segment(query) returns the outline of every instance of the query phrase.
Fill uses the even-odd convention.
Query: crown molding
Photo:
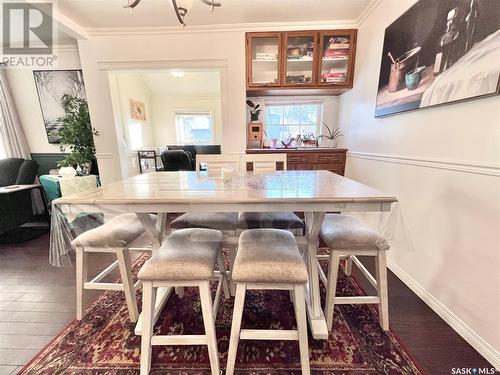
[[[174,34],[182,32],[184,34],[196,33],[245,32],[266,31],[273,30],[277,31],[298,30],[307,30],[312,29],[317,30],[337,28],[341,29],[356,28],[358,25],[357,20],[332,20],[330,21],[290,22],[243,23],[233,24],[199,25],[185,27],[177,26],[137,27],[120,27],[98,28],[86,28],[87,33],[90,37],[107,36],[136,35],[159,35]]]
[[[362,24],[368,17],[382,2],[382,0],[371,0],[371,1],[365,8],[356,20],[357,28],[359,28]]]
[[[78,46],[75,44],[66,44],[64,45],[54,45],[53,48],[54,52],[78,52]]]

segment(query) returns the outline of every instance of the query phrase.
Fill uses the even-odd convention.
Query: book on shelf
[[[258,60],[277,61],[278,57],[277,54],[273,53],[267,53],[257,52],[256,55],[256,60]]]

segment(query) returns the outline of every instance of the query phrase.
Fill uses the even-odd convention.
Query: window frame
[[[280,100],[266,100],[262,103],[264,115],[263,122],[264,129],[267,131],[269,127],[279,126],[276,124],[268,124],[267,120],[268,114],[267,115],[268,107],[275,106],[290,106],[313,105],[318,105],[318,110],[317,116],[318,120],[316,126],[316,136],[321,135],[322,133],[322,125],[324,109],[324,100],[312,99],[302,99],[298,100],[290,98],[292,99]],[[300,123],[298,124],[279,124],[280,128],[286,128],[290,126],[312,126],[305,124]]]
[[[176,138],[177,144],[184,145],[214,145],[215,143],[216,136],[215,132],[214,115],[212,110],[196,110],[176,109],[174,112],[174,123],[176,134]],[[178,127],[177,120],[178,115],[208,115],[210,119],[211,139],[207,140],[210,143],[194,143],[192,139],[187,141],[180,138],[181,134]]]

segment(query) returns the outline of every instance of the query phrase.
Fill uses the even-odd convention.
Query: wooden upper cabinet
[[[282,61],[281,46],[281,33],[277,32],[267,32],[263,33],[246,33],[246,58],[247,80],[247,88],[258,87],[279,87],[281,84],[281,65]]]
[[[356,29],[343,29],[342,30],[312,31],[260,32],[246,34],[246,59],[247,95],[251,96],[264,95],[294,95],[303,94],[338,95],[352,88],[356,45]]]
[[[282,52],[283,60],[282,79],[281,77],[282,86],[293,87],[315,87],[317,79],[317,66],[316,61],[318,38],[318,32],[284,32],[282,35]]]
[[[318,86],[344,86],[352,89],[353,80],[354,62],[355,56],[356,30],[335,30],[333,31],[323,31],[319,33],[319,46],[318,67]]]

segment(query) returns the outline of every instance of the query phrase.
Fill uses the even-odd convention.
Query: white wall
[[[215,144],[222,144],[222,131],[221,106],[220,97],[208,97],[204,98],[188,97],[153,96],[151,102],[153,117],[154,141],[155,145],[160,147],[170,144],[177,144],[177,135],[175,121],[175,114],[179,111],[207,111],[212,114],[215,136]]]
[[[500,214],[500,96],[375,119],[374,113],[384,29],[415,2],[408,0],[386,0],[381,2],[359,28],[354,88],[340,97],[340,110],[339,121],[346,135],[343,141],[350,150],[346,172],[347,176],[395,195],[400,201],[414,245],[414,252],[394,247],[389,253],[391,269],[399,276],[477,349],[499,369],[500,365]]]
[[[92,123],[100,132],[101,136],[96,139],[97,156],[104,183],[115,181],[127,176],[121,165],[120,158],[122,150],[114,130],[114,122],[107,70],[119,69],[176,68],[188,67],[207,68],[221,68],[222,128],[222,142],[223,152],[237,152],[244,149],[246,140],[245,131],[246,124],[245,109],[245,52],[244,31],[226,31],[190,32],[188,29],[181,32],[139,35],[114,34],[92,37],[88,40],[78,42],[85,79]]]
[[[110,73],[109,79],[110,83],[110,91],[112,99],[112,109],[114,113],[114,124],[116,131],[116,137],[119,141],[122,173],[128,176],[134,175],[139,173],[139,168],[137,156],[137,150],[143,147],[150,147],[155,145],[153,133],[153,109],[151,103],[151,93],[140,74],[132,73],[120,73],[118,74]],[[130,110],[130,100],[132,99],[142,102],[145,106],[146,120],[142,121],[132,118]],[[131,132],[131,126],[140,126],[141,137],[134,136]],[[110,141],[115,140],[112,137]]]
[[[59,153],[59,145],[55,144],[49,144],[44,124],[32,69],[27,69],[18,68],[14,69],[7,69],[7,77],[9,81],[13,97],[28,144],[31,153]],[[58,47],[55,52],[57,55],[57,67],[52,67],[46,69],[50,70],[54,69],[61,70],[79,69],[81,68],[78,50],[75,45],[66,47]]]

